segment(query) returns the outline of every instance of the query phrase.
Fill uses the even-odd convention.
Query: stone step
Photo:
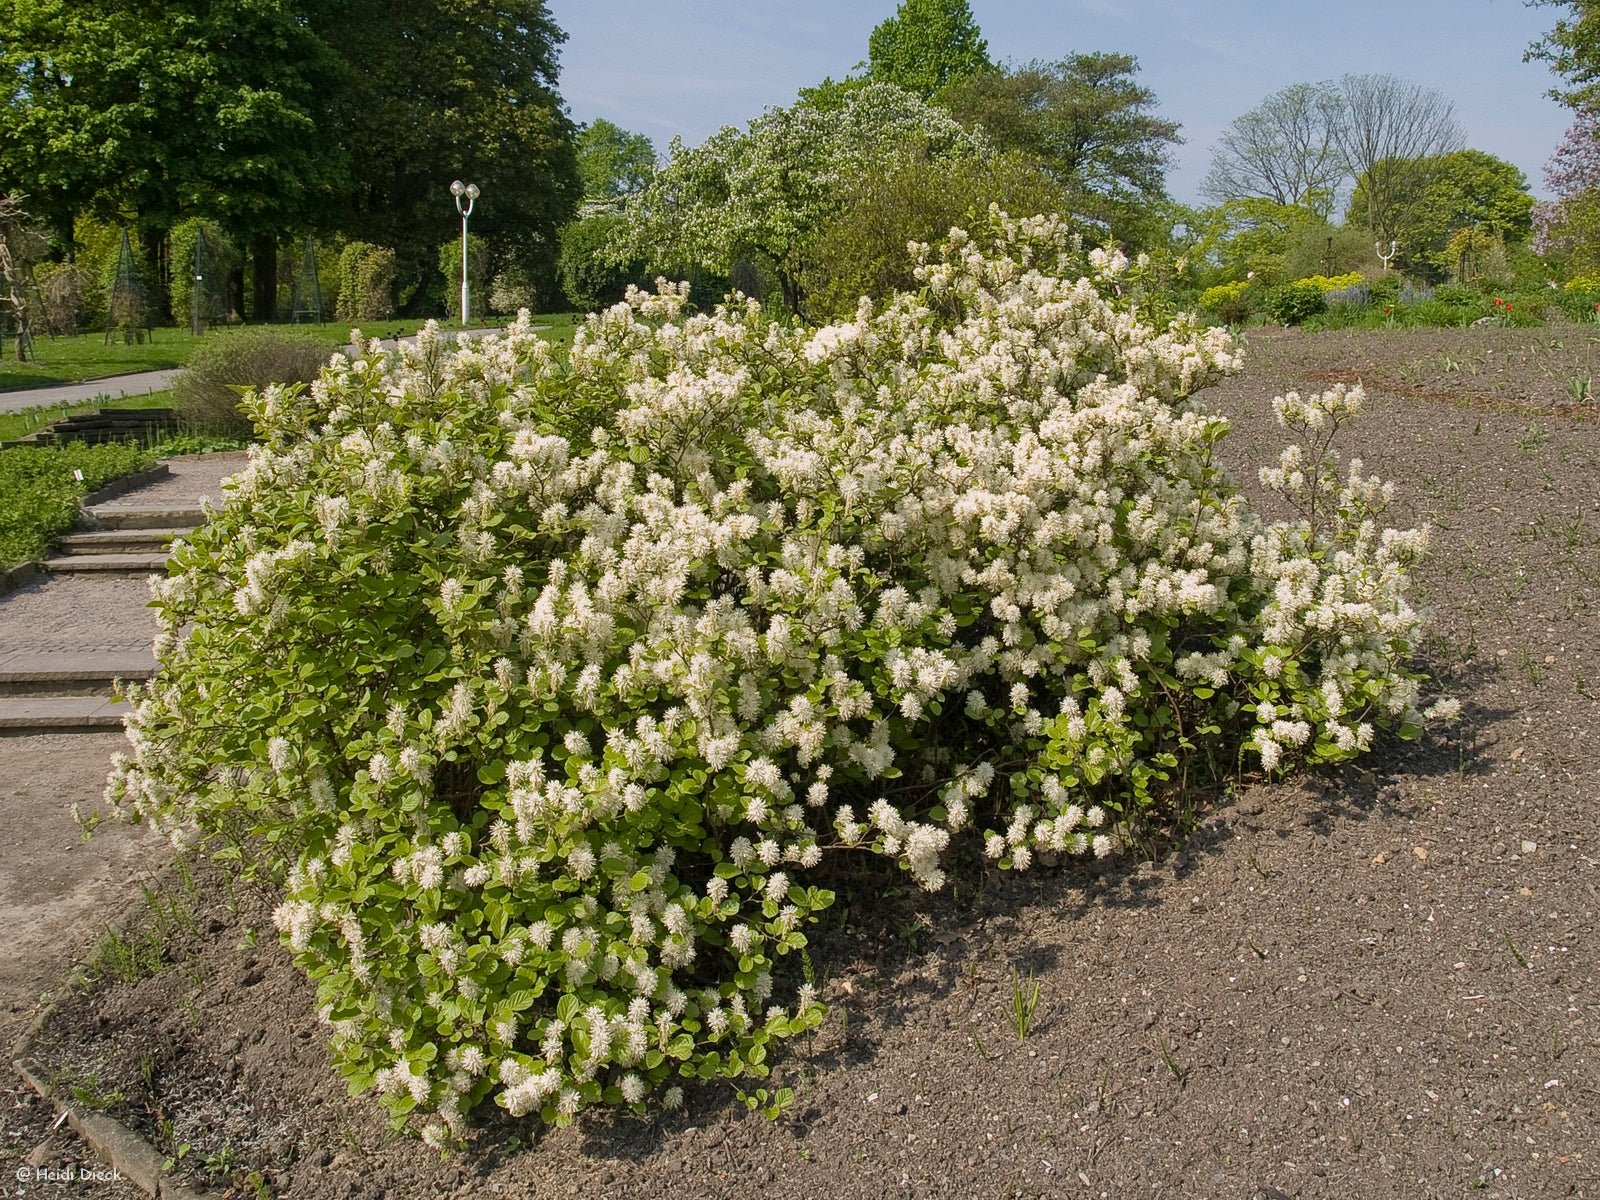
[[[153,654],[150,650],[126,651],[0,651],[0,696],[26,696],[38,698],[92,696],[109,699],[115,681],[142,681],[151,677],[156,669]]]
[[[58,550],[67,555],[82,555],[137,552],[164,552],[175,537],[186,536],[194,532],[194,526],[185,528],[115,529],[70,533],[58,539]]]
[[[163,551],[142,553],[69,554],[48,559],[42,565],[53,574],[94,573],[143,574],[165,574],[168,555]]]
[[[179,527],[194,527],[204,523],[204,515],[198,505],[160,504],[105,503],[93,506],[87,510],[93,524],[100,529],[112,530],[143,529],[167,529]]]
[[[127,709],[125,704],[94,696],[69,696],[65,697],[0,697],[0,735],[119,729]]]

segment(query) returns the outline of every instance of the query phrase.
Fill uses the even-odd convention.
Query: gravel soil
[[[1465,707],[1461,723],[1339,769],[1251,785],[1196,811],[1182,839],[1163,853],[1020,877],[970,870],[930,904],[891,873],[854,879],[813,944],[830,1018],[816,1035],[783,1051],[769,1086],[793,1086],[797,1100],[776,1122],[751,1114],[727,1084],[691,1090],[684,1113],[651,1122],[600,1114],[544,1135],[487,1110],[475,1141],[447,1159],[389,1131],[371,1099],[350,1099],[328,1066],[309,988],[274,940],[268,899],[205,874],[173,892],[192,918],[159,922],[162,970],[77,993],[47,1028],[41,1063],[99,1096],[169,1153],[188,1144],[179,1169],[214,1187],[316,1200],[350,1197],[1291,1197],[1543,1197],[1600,1195],[1600,844],[1595,816],[1600,757],[1600,425],[1584,387],[1600,330],[1569,329],[1252,333],[1249,370],[1208,396],[1236,422],[1224,454],[1247,483],[1282,443],[1269,411],[1275,393],[1361,379],[1370,404],[1341,447],[1400,487],[1393,523],[1431,522],[1435,554],[1421,570],[1420,598],[1437,612],[1423,664]],[[1039,1002],[1021,1038],[1013,1006],[1032,978]]]

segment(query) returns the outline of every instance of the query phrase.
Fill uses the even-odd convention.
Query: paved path
[[[0,412],[13,412],[35,407],[76,405],[105,397],[113,399],[147,394],[169,388],[177,370],[163,370],[121,375],[46,387],[0,392]]]
[[[19,411],[33,407],[82,404],[104,397],[113,399],[144,394],[169,389],[179,370],[170,369],[113,376],[73,383],[0,392],[0,413]],[[476,329],[453,335],[472,339],[501,331],[496,329]],[[395,349],[397,342],[391,338],[379,342],[386,349]],[[414,335],[400,340],[414,341]]]
[[[92,950],[107,921],[133,897],[140,877],[168,860],[170,847],[140,828],[107,822],[85,843],[71,816],[75,805],[87,815],[98,810],[111,753],[127,746],[119,732],[76,733],[0,737],[0,829],[11,852],[0,855],[0,924],[6,948],[0,955],[0,1045],[8,1047],[45,990],[64,981],[73,961]],[[157,628],[144,575],[58,575],[28,584],[0,598],[0,675],[9,679],[45,662],[99,676],[153,662],[149,644]],[[242,468],[246,455],[230,453],[169,460],[169,476],[119,498],[122,503],[196,504],[203,497],[221,498],[220,480]]]

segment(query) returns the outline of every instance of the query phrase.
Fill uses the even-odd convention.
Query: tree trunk
[[[168,230],[149,226],[141,231],[147,276],[154,288],[146,297],[146,320],[152,325],[164,325],[171,322],[170,285],[170,274],[168,270]]]
[[[268,323],[277,321],[277,247],[275,238],[261,237],[253,241],[251,248],[254,279],[252,314],[254,321]]]

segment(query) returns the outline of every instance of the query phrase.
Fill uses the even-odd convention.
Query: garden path
[[[0,738],[0,928],[5,949],[0,955],[0,1044],[9,1047],[40,1002],[41,990],[65,979],[70,965],[89,951],[109,920],[134,892],[141,877],[167,861],[166,844],[138,827],[103,826],[85,843],[72,810],[96,811],[112,753],[124,744],[120,732],[35,733]],[[117,663],[148,658],[157,623],[148,607],[147,577],[139,574],[58,574],[30,583],[0,598],[0,665],[52,657]],[[244,466],[242,452],[170,459],[168,476],[118,497],[115,506],[196,506],[202,497],[220,498],[222,480]]]

